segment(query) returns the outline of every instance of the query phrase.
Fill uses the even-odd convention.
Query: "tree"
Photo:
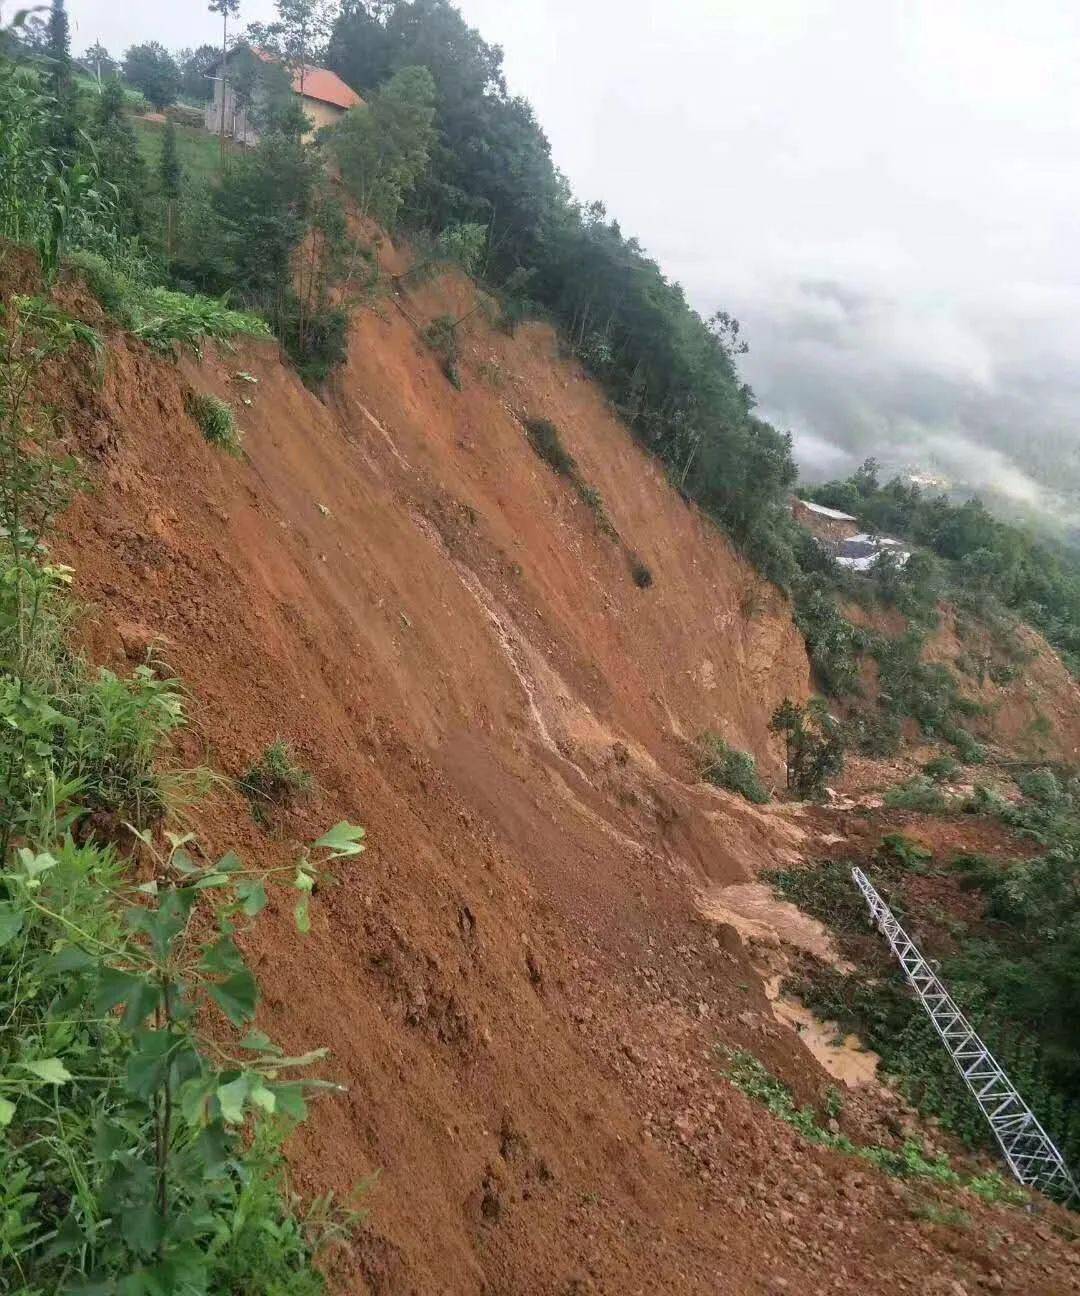
[[[62,158],[68,161],[72,161],[78,147],[78,130],[75,107],[75,89],[70,50],[70,30],[64,0],[53,0],[46,28],[46,53],[49,63],[48,83],[55,105],[51,140]]]
[[[180,73],[176,62],[164,47],[157,41],[130,47],[125,53],[123,67],[124,75],[127,81],[142,92],[150,103],[159,111],[175,102],[180,85]]]
[[[786,697],[774,712],[769,725],[771,731],[784,737],[788,788],[801,797],[820,797],[823,793],[828,779],[842,771],[844,762],[844,749],[841,725],[829,712],[822,698],[812,698],[804,708]]]
[[[118,71],[118,65],[100,41],[88,48],[83,58],[83,62],[88,66],[95,76],[100,88],[104,80],[114,78]]]
[[[175,242],[176,208],[181,190],[183,172],[178,157],[175,125],[170,119],[166,124],[162,140],[162,146],[157,169],[157,178],[159,190],[165,202],[166,226],[166,254],[171,260]]]
[[[181,78],[180,92],[183,97],[195,103],[204,103],[213,97],[213,87],[212,74],[219,60],[219,53],[213,45],[205,44],[193,49],[189,48],[180,51],[178,57]]]
[[[317,50],[321,50],[333,30],[335,5],[332,0],[277,0],[278,20],[270,24],[252,24],[248,31],[251,39],[266,48],[278,54],[292,73],[302,95],[307,69],[314,61]]]
[[[146,167],[139,150],[135,133],[125,112],[124,91],[118,80],[105,81],[87,126],[92,141],[101,177],[111,185],[115,194],[114,209],[116,231],[124,237],[140,234],[145,228]]]
[[[225,153],[225,134],[226,94],[228,86],[228,49],[227,44],[228,18],[239,14],[240,0],[209,0],[208,8],[211,13],[219,13],[222,17],[221,91],[221,109],[219,129],[221,156],[223,164]]]
[[[339,163],[344,184],[355,199],[363,215],[370,216],[389,228],[395,223],[404,198],[426,168],[435,139],[435,85],[430,73],[421,66],[401,69],[363,105],[350,109],[335,129],[331,144]]]

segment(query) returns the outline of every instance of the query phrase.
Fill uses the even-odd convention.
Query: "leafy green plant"
[[[291,745],[279,737],[269,744],[241,780],[241,788],[250,801],[257,817],[264,816],[270,807],[282,808],[292,804],[298,797],[310,790],[313,782],[311,774],[298,763]]]
[[[226,345],[236,337],[270,338],[271,334],[266,322],[256,315],[231,309],[223,301],[201,295],[178,292],[145,282],[111,264],[102,256],[88,252],[78,252],[69,257],[70,264],[80,272],[105,309],[126,329],[161,354],[172,355],[185,348],[200,356],[206,339]]]
[[[237,428],[233,411],[227,403],[208,393],[202,393],[190,390],[185,397],[185,406],[189,414],[199,426],[205,440],[235,456],[241,453],[241,434]]]
[[[703,778],[719,787],[738,793],[753,804],[764,804],[771,800],[770,794],[759,778],[753,756],[748,753],[732,747],[718,734],[706,731],[701,737],[698,744],[698,757],[699,769]]]
[[[461,390],[462,385],[459,364],[459,349],[456,329],[458,322],[448,315],[440,315],[433,320],[424,331],[424,338],[435,353],[440,356],[446,377],[457,390]]]
[[[3,1258],[30,1291],[83,1282],[150,1292],[182,1281],[198,1290],[214,1290],[225,1272],[249,1284],[254,1273],[321,1288],[310,1268],[310,1245],[275,1190],[281,1129],[305,1117],[310,1094],[338,1086],[303,1074],[326,1050],[289,1058],[252,1024],[259,990],[235,937],[266,905],[266,872],[246,869],[232,853],[210,864],[188,851],[193,839],[168,834],[168,850],[158,851],[148,833],[140,835],[154,874],[149,882],[124,884],[112,853],[67,842],[45,849],[22,848],[0,876],[3,894],[0,959],[17,990],[0,1071],[0,1122],[10,1127],[3,1167],[19,1186],[15,1218],[7,1217]],[[328,864],[361,851],[362,830],[341,823],[299,858],[292,883],[300,894],[296,925],[306,931],[308,896]],[[231,1044],[202,1033],[213,1009],[247,1033]],[[244,1126],[258,1130],[252,1150],[245,1150]],[[209,921],[194,921],[200,902]],[[276,1245],[255,1241],[265,1231]],[[258,1201],[262,1217],[247,1214]]]
[[[525,428],[529,442],[537,454],[558,474],[577,481],[577,466],[576,461],[563,445],[558,429],[550,420],[541,418],[525,420]]]
[[[640,589],[649,589],[654,583],[654,575],[646,563],[637,556],[633,556],[631,560],[631,575],[635,585]]]
[[[770,722],[770,730],[783,736],[785,742],[787,786],[799,796],[809,798],[822,796],[828,779],[840,773],[844,763],[844,737],[842,725],[829,713],[823,699],[815,698],[803,707],[787,699],[776,708]]]
[[[910,810],[933,814],[944,813],[950,806],[949,799],[937,784],[924,776],[916,776],[899,785],[888,790],[885,795],[885,804],[891,808]]]
[[[883,836],[879,850],[880,856],[886,861],[893,861],[905,869],[918,873],[925,873],[927,864],[933,857],[931,851],[917,842],[901,833],[891,833]]]
[[[923,766],[923,773],[934,782],[939,784],[952,782],[960,774],[962,767],[956,760],[947,754],[941,754],[926,762]]]

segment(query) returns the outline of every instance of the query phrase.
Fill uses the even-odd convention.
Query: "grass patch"
[[[269,744],[241,780],[241,787],[251,803],[256,819],[264,817],[270,808],[284,809],[295,803],[298,798],[310,791],[313,781],[311,774],[299,764],[291,745],[285,740],[279,738]]]
[[[92,253],[76,252],[69,259],[69,264],[82,274],[91,290],[107,312],[131,334],[162,354],[175,355],[179,349],[187,348],[199,356],[204,340],[226,344],[238,337],[270,338],[272,334],[264,320],[252,313],[233,310],[220,300],[196,294],[190,295],[147,283],[110,265],[104,258]]]
[[[861,1158],[884,1172],[897,1177],[930,1180],[944,1186],[963,1187],[989,1201],[1025,1201],[1027,1196],[1017,1187],[991,1172],[964,1180],[953,1168],[944,1154],[930,1155],[919,1139],[909,1138],[897,1149],[874,1145],[857,1145],[845,1135],[833,1132],[823,1125],[812,1107],[798,1107],[790,1090],[780,1081],[752,1054],[744,1050],[728,1051],[726,1073],[733,1084],[793,1128],[809,1142]]]
[[[548,419],[526,419],[525,427],[529,442],[536,453],[542,459],[558,474],[575,482],[578,478],[577,462],[563,444],[558,429]]]
[[[770,794],[757,773],[755,760],[751,754],[733,747],[717,734],[707,731],[698,742],[699,767],[702,777],[714,785],[739,794],[754,804],[767,804],[771,799]]]
[[[209,184],[219,176],[221,158],[219,137],[208,133],[205,129],[174,123],[179,161],[188,179],[197,184]],[[130,122],[135,131],[140,153],[147,164],[150,174],[155,174],[160,158],[165,127],[163,123],[147,121],[134,116]]]
[[[931,814],[940,814],[950,809],[952,803],[940,787],[925,776],[915,776],[904,783],[887,790],[884,799],[885,805],[891,808],[915,811]]]
[[[227,403],[210,394],[189,391],[185,399],[185,406],[189,414],[198,425],[205,439],[210,443],[235,456],[239,456],[241,449],[241,433],[237,427],[232,409]]]

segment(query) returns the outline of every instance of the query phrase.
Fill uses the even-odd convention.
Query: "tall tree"
[[[141,234],[145,227],[146,166],[141,155],[133,128],[125,112],[124,91],[120,81],[113,79],[105,82],[85,129],[92,140],[100,176],[110,185],[115,196],[112,207],[116,231],[124,237]]]
[[[158,187],[165,204],[166,244],[166,255],[171,260],[175,244],[176,213],[177,203],[180,196],[183,174],[178,155],[175,123],[171,120],[167,120],[163,134],[162,146],[157,169]]]
[[[84,61],[94,73],[100,90],[103,81],[115,77],[118,70],[118,65],[101,42],[98,41],[88,48],[84,56]]]
[[[189,48],[179,51],[178,58],[181,74],[181,93],[186,99],[196,103],[204,103],[213,96],[213,87],[212,74],[220,56],[215,46],[209,44],[205,44],[193,49]]]
[[[72,159],[78,147],[78,130],[75,107],[75,88],[70,49],[70,30],[64,0],[53,0],[49,14],[46,30],[46,53],[49,61],[48,84],[55,103],[55,112],[51,139],[63,158]]]
[[[435,83],[426,67],[402,68],[370,97],[366,104],[350,109],[332,133],[332,147],[340,167],[343,182],[363,214],[392,229],[405,197],[427,166],[430,152],[435,142]]]
[[[180,74],[176,62],[165,48],[157,41],[130,47],[125,53],[123,69],[126,80],[141,91],[154,107],[160,111],[175,101],[180,86]]]
[[[238,16],[240,9],[240,0],[209,0],[208,8],[211,13],[219,13],[222,18],[222,51],[220,72],[221,106],[219,129],[221,160],[224,165],[225,151],[226,100],[228,85],[228,18]]]
[[[293,74],[302,95],[307,70],[324,47],[333,30],[337,6],[334,0],[277,0],[278,19],[270,24],[252,24],[248,31],[251,38],[279,55]]]

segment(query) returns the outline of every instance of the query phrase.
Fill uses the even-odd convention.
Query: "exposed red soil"
[[[1060,1293],[1078,1289],[1080,1251],[1061,1237],[1058,1211],[1039,1219],[965,1200],[973,1227],[954,1231],[913,1218],[913,1190],[806,1142],[722,1079],[718,1048],[748,1046],[808,1101],[820,1100],[828,1079],[791,1032],[771,1021],[761,983],[734,933],[697,915],[697,885],[746,879],[797,841],[798,824],[694,783],[688,742],[708,726],[755,753],[768,775],[779,766],[766,721],[777,700],[809,692],[807,660],[785,604],[672,489],[542,327],[507,339],[475,316],[465,328],[465,392],[456,393],[392,301],[356,318],[349,365],[325,404],[306,391],[267,346],[174,367],[114,335],[103,388],[75,379],[56,391],[88,456],[93,489],[71,508],[57,549],[76,569],[89,650],[110,664],[138,658],[152,639],[190,688],[193,725],[179,755],[237,777],[276,734],[292,739],[319,787],[269,833],[256,827],[240,797],[224,788],[193,814],[205,845],[275,864],[344,815],[367,825],[371,849],[316,898],[311,936],[299,939],[282,896],[247,942],[265,991],[259,1021],[293,1052],[325,1044],[347,1095],[319,1103],[288,1149],[300,1193],[346,1192],[362,1175],[381,1171],[362,1234],[325,1260],[337,1292],[427,1296],[807,1292]],[[529,413],[553,419],[624,539],[655,573],[648,591],[632,583],[625,550],[599,531],[590,510],[530,450],[519,419]],[[183,411],[187,384],[231,398],[247,435],[243,462],[208,447]],[[471,289],[445,281],[419,289],[407,305],[414,318],[464,311]]]

